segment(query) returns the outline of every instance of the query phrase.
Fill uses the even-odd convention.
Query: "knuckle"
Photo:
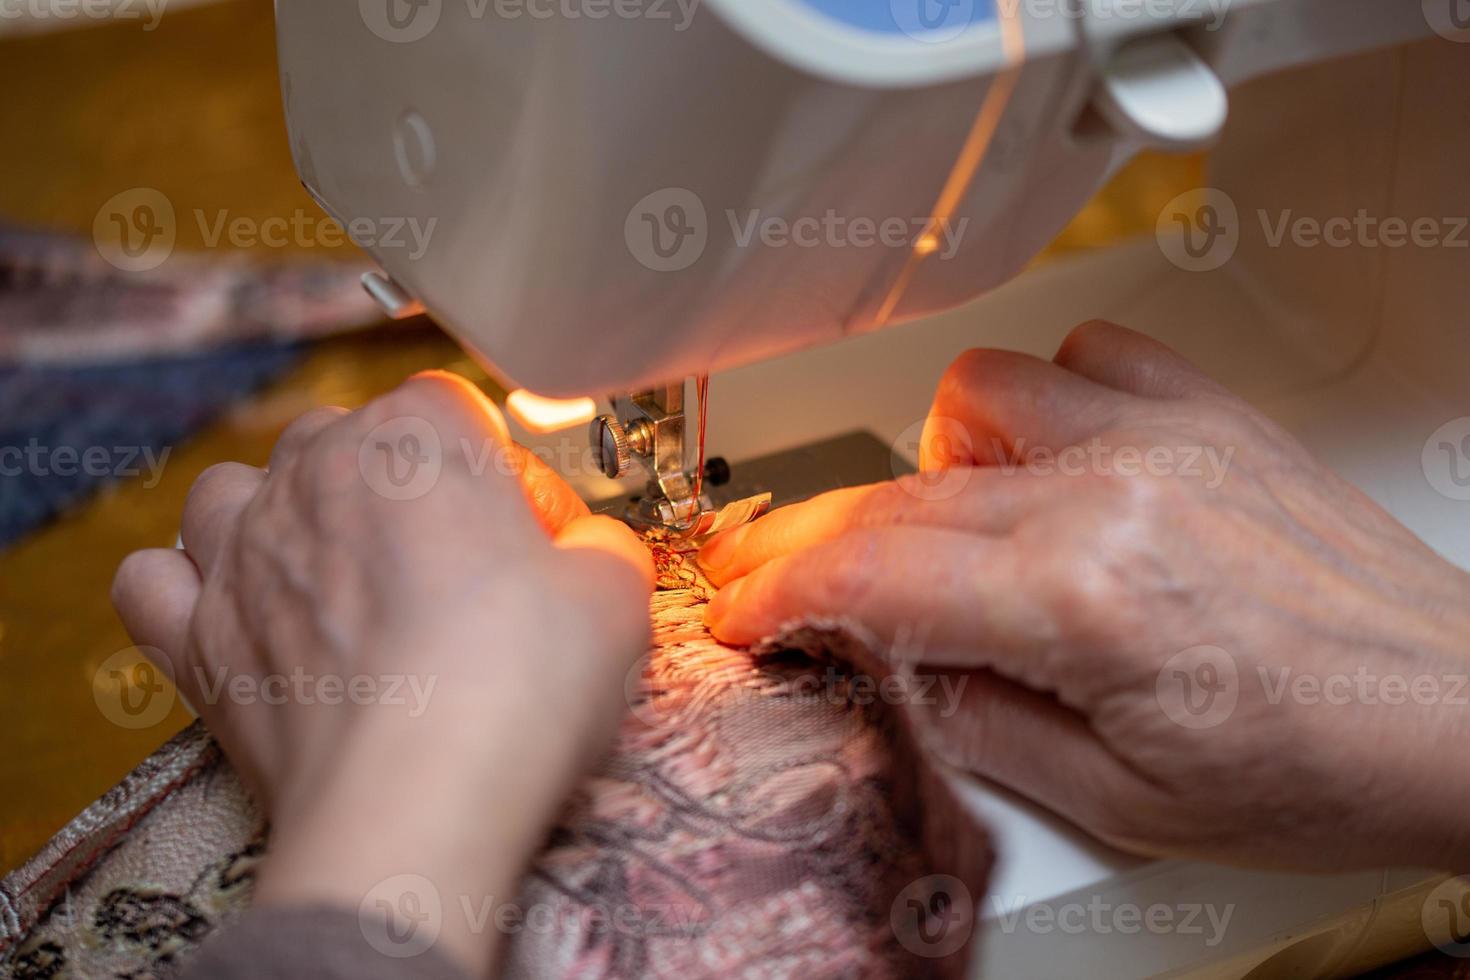
[[[1247,450],[1261,458],[1297,461],[1310,458],[1299,442],[1275,421],[1253,406],[1244,403],[1220,400],[1211,404],[1206,410],[1207,426],[1205,430],[1211,443],[1221,450]]]
[[[300,451],[326,438],[333,432],[335,423],[347,414],[346,410],[338,407],[318,407],[296,418],[283,430],[277,441],[277,453],[273,454],[273,463],[279,462],[279,450],[286,449]]]
[[[358,446],[333,441],[314,444],[301,458],[306,465],[298,467],[297,471],[304,480],[309,491],[333,496],[359,489],[366,490],[368,486],[362,474]]]
[[[989,416],[997,393],[1018,391],[1018,386],[1025,386],[1036,360],[1033,356],[1017,351],[988,348],[977,348],[966,351],[954,360],[942,376],[937,389],[931,420],[935,417],[951,418],[968,428],[978,423],[983,424]],[[979,432],[968,432],[970,438],[978,438]]]
[[[953,434],[974,442],[982,433],[973,430],[975,426],[985,428],[989,402],[983,395],[987,392],[1012,389],[1015,385],[1014,370],[1017,360],[1025,356],[1013,352],[984,348],[966,350],[951,363],[940,378],[926,429],[926,438],[936,425],[943,425]]]
[[[128,603],[137,588],[147,580],[154,558],[148,552],[138,551],[127,555],[118,566],[111,585],[110,596],[114,607],[120,607]]]
[[[1254,430],[1257,424],[1255,416],[1259,414],[1251,406],[1208,394],[1203,394],[1191,400],[1188,406],[1193,429],[1204,434],[1227,438],[1238,438]]]
[[[1077,325],[1069,331],[1059,347],[1056,360],[1060,363],[1099,344],[1108,344],[1123,328],[1113,322],[1098,318],[1094,318]]]
[[[1132,598],[1125,568],[1120,563],[1093,555],[1081,560],[1052,564],[1049,573],[1050,583],[1046,590],[1051,599],[1052,614],[1063,634],[1083,648],[1116,648],[1133,638],[1134,616],[1130,613]]]
[[[238,464],[230,462],[214,463],[204,469],[196,479],[189,492],[187,503],[196,503],[201,499],[206,498],[211,488],[223,481],[228,480],[237,470]]]
[[[438,416],[458,417],[483,400],[483,395],[467,380],[447,372],[433,371],[416,374],[382,399],[383,408],[390,414],[415,414],[427,417]]]
[[[941,379],[941,386],[952,392],[967,392],[988,382],[995,382],[1003,380],[1018,357],[1023,356],[1013,352],[990,348],[973,348],[962,353],[949,365]]]
[[[365,439],[346,430],[329,428],[317,431],[293,452],[281,467],[269,474],[264,495],[279,503],[282,497],[293,499],[310,498],[324,492],[338,494],[358,484],[365,484],[360,461]]]
[[[318,422],[328,410],[318,407],[305,412],[294,419],[282,430],[280,441],[287,441],[298,436],[304,432],[315,428]]]
[[[877,527],[892,524],[903,524],[911,520],[914,510],[913,503],[923,497],[923,485],[919,474],[906,474],[893,481],[875,486],[864,497],[856,512],[854,524],[861,527]]]
[[[191,533],[196,534],[218,518],[223,501],[231,495],[226,489],[232,482],[237,481],[248,468],[236,462],[224,462],[210,465],[197,478],[186,496],[182,518],[186,539]]]
[[[1130,522],[1136,533],[1151,533],[1161,514],[1165,513],[1180,494],[1179,482],[1171,476],[1148,473],[1137,473],[1126,475],[1111,473],[1099,478],[1121,518]]]

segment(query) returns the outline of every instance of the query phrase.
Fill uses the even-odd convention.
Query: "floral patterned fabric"
[[[848,631],[807,628],[751,651],[721,646],[700,621],[711,590],[686,559],[654,540],[661,587],[652,602],[654,649],[627,681],[630,712],[610,758],[576,791],[514,904],[515,916],[488,919],[513,933],[505,966],[509,976],[569,978],[884,977],[961,974],[967,962],[972,919],[992,861],[988,837],[958,803],[943,772],[917,747],[901,709],[846,698],[842,671],[872,656]],[[266,831],[226,760],[198,724],[179,736],[77,820],[31,863],[0,883],[0,977],[165,977],[177,974],[192,948],[247,908],[254,865],[265,849]]]

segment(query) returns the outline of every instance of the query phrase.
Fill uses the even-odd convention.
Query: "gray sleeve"
[[[432,948],[412,957],[398,958],[383,955],[366,941],[355,912],[337,907],[274,908],[249,909],[244,916],[207,941],[186,963],[180,980],[470,980],[469,974],[442,952]]]

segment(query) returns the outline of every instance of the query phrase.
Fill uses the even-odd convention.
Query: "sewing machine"
[[[534,2],[277,0],[282,80],[293,154],[307,189],[350,229],[354,218],[438,221],[424,255],[376,243],[368,289],[395,317],[428,311],[508,386],[562,399],[560,421],[593,426],[591,456],[566,452],[567,438],[522,411],[520,437],[562,460],[573,485],[636,522],[692,536],[755,517],[766,505],[838,485],[888,478],[910,463],[935,382],[951,357],[970,346],[1007,346],[1049,355],[1068,327],[1100,315],[1159,336],[1268,411],[1449,558],[1470,566],[1469,480],[1437,434],[1470,412],[1463,393],[1470,332],[1454,329],[1470,298],[1463,162],[1470,154],[1469,21],[1459,0],[1100,0],[1079,6],[1057,0],[707,0],[697,10],[667,2],[539,8]],[[985,908],[979,972],[991,977],[1344,976],[1427,945],[1420,913],[1432,877],[1412,870],[1314,877],[1125,858],[992,786],[966,790],[996,830],[1003,863]],[[1142,149],[1211,150],[1209,188],[1162,206],[1156,233],[1024,269],[1112,172]],[[1195,904],[1235,910],[1225,933],[1027,926],[1026,911],[1099,899],[1115,907]],[[1374,216],[1435,220],[1434,243],[1321,234],[1364,209]],[[685,377],[715,373],[707,443],[733,463],[728,474],[693,452]]]

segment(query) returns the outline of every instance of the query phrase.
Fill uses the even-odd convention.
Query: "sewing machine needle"
[[[697,432],[697,461],[694,476],[694,501],[696,509],[702,507],[701,501],[704,478],[708,405],[709,374],[696,376],[696,395],[698,403]]]

